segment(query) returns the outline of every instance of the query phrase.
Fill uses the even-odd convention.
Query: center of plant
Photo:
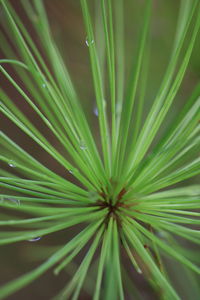
[[[99,200],[97,204],[101,207],[99,208],[106,208],[108,209],[107,218],[108,220],[110,217],[114,217],[114,218],[119,221],[119,211],[120,207],[124,207],[125,205],[122,200],[123,195],[127,192],[126,191],[125,189],[122,189],[115,199],[111,196],[107,196],[106,194],[102,193],[101,192],[101,196],[102,198],[103,196],[104,200]]]

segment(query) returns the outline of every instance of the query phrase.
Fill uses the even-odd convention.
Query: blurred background
[[[50,25],[54,39],[66,64],[79,97],[92,129],[98,145],[100,146],[99,139],[98,119],[95,113],[95,97],[91,72],[88,48],[86,42],[86,37],[80,4],[79,0],[44,0]],[[151,46],[147,90],[145,98],[145,107],[143,119],[144,119],[154,99],[169,61],[171,48],[173,44],[180,2],[179,0],[153,0],[153,14],[151,24],[151,33],[150,40]],[[0,285],[30,270],[36,266],[54,250],[77,232],[78,228],[73,228],[64,232],[54,233],[35,243],[27,242],[22,242],[6,246],[0,247],[1,268],[0,277]],[[142,24],[142,10],[145,0],[124,0],[124,22],[125,82],[126,86],[136,52]],[[34,300],[51,299],[64,285],[71,276],[81,260],[81,256],[70,267],[69,272],[61,272],[58,278],[53,275],[51,270],[27,287],[9,298],[11,300],[25,299]],[[173,105],[156,139],[155,143],[176,117],[199,80],[200,67],[199,48],[199,40],[198,40],[180,90]],[[1,115],[1,130],[41,162],[60,175],[70,180],[74,180],[70,174],[47,154],[5,117]],[[192,299],[197,299],[195,294],[192,294],[193,285],[187,272],[177,263],[167,260],[168,269],[172,279],[183,300]],[[13,87],[12,88],[1,74],[1,85],[13,100],[35,125],[45,134],[55,147],[59,148],[54,138],[44,125],[33,113],[30,107],[23,101],[18,102],[19,96]],[[144,300],[158,299],[147,282],[131,268],[131,275]],[[39,41],[19,1],[11,0],[9,1],[32,34],[33,39],[44,57]],[[90,295],[93,283],[93,278],[91,273],[80,299],[91,299]],[[90,7],[94,22],[98,19],[99,11],[99,1],[89,0]],[[182,184],[199,183],[199,178],[189,179]],[[6,69],[15,76],[11,67],[7,65]],[[134,290],[131,295],[127,295],[127,299],[134,299]],[[4,14],[0,5],[0,17],[5,18]],[[1,51],[1,58],[5,58],[5,54]],[[0,29],[4,34],[4,27]],[[119,1],[113,1],[114,5]],[[105,88],[106,86],[106,75],[105,77]],[[38,251],[38,244],[41,249]],[[48,250],[45,246],[49,245]],[[95,34],[98,35],[98,29]],[[126,266],[126,257],[124,260]]]

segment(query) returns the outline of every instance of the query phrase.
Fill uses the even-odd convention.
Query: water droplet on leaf
[[[68,172],[74,176],[79,172],[77,168],[72,168],[74,169],[68,169]]]
[[[80,143],[80,149],[82,150],[86,150],[87,148],[84,142],[82,140]]]
[[[8,163],[9,166],[14,168],[15,167],[17,166],[15,164],[11,159]]]
[[[18,205],[19,207],[20,203],[20,200],[16,199],[8,198],[4,198],[2,197],[0,201],[0,203],[4,203],[14,205]]]
[[[30,242],[35,242],[40,240],[42,238],[40,237],[36,237],[31,239],[27,240]]]
[[[20,205],[20,200],[16,199],[9,199],[9,201],[10,201],[16,204],[16,205]]]
[[[98,117],[98,110],[96,106],[93,110],[93,111],[96,117],[97,115]]]
[[[161,230],[162,231],[158,231],[156,234],[157,236],[163,239],[165,239],[169,236],[168,235],[166,232]]]
[[[91,40],[88,38],[86,38],[86,44],[89,48],[93,43],[94,45],[94,40],[93,39]]]

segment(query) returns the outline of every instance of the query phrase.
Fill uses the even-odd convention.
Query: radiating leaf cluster
[[[199,154],[200,84],[196,87],[185,105],[167,130],[155,144],[155,140],[171,109],[184,77],[197,39],[200,25],[200,5],[198,0],[189,1],[181,0],[175,38],[167,68],[148,115],[143,123],[145,103],[148,94],[147,83],[150,54],[151,19],[154,1],[148,0],[142,6],[142,25],[137,50],[137,55],[133,57],[133,66],[128,82],[125,82],[124,11],[124,1],[120,0],[96,1],[97,17],[92,15],[87,0],[80,0],[86,33],[86,44],[88,48],[97,109],[101,145],[99,148],[91,125],[81,105],[82,99],[77,92],[52,36],[44,5],[42,0],[19,0],[21,7],[29,20],[31,28],[39,39],[41,50],[37,47],[34,39],[9,0],[0,0],[2,31],[0,37],[4,58],[0,60],[0,72],[7,84],[15,90],[15,96],[11,96],[8,89],[0,88],[1,101],[0,106],[1,112],[32,140],[33,146],[37,145],[57,162],[69,176],[65,178],[52,171],[52,169],[38,160],[1,131],[0,137],[1,147],[1,194],[0,245],[43,238],[47,235],[76,226],[79,231],[72,239],[66,237],[66,244],[50,251],[48,246],[40,250],[44,254],[43,261],[37,268],[0,287],[0,299],[3,299],[32,282],[53,266],[55,275],[65,270],[71,277],[55,299],[78,299],[82,289],[89,293],[92,299],[126,299],[134,289],[134,299],[141,299],[140,288],[136,286],[127,270],[127,258],[137,273],[142,274],[156,292],[159,299],[181,299],[170,280],[165,263],[169,257],[191,270],[189,278],[195,273],[199,274],[198,257],[188,248],[181,246],[180,238],[198,245],[200,241],[200,233],[198,229],[200,222],[200,185],[191,185],[178,187],[174,185],[200,174],[200,161]],[[35,122],[31,121],[20,105],[21,101],[27,105],[49,133],[55,137],[51,140],[45,136]],[[76,257],[83,252],[81,264],[76,264]],[[108,84],[108,97],[106,100],[106,79]]]

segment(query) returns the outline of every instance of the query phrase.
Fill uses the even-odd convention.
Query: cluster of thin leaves
[[[168,256],[176,260],[194,272],[200,273],[194,252],[180,246],[176,238],[178,236],[196,244],[200,243],[199,225],[200,185],[164,189],[198,174],[200,170],[200,159],[197,155],[200,142],[199,134],[200,102],[200,84],[196,87],[187,103],[168,130],[149,153],[149,150],[173,103],[186,71],[197,38],[200,25],[200,8],[199,1],[181,1],[176,33],[167,69],[151,108],[143,125],[142,119],[145,100],[148,63],[150,22],[152,10],[152,0],[144,1],[143,22],[137,57],[134,57],[134,67],[125,90],[124,62],[123,1],[98,1],[101,22],[98,36],[94,36],[94,28],[87,0],[80,0],[85,26],[97,107],[101,146],[99,150],[67,69],[52,38],[44,6],[42,0],[20,1],[21,5],[35,30],[45,53],[45,61],[30,34],[8,0],[0,0],[1,10],[4,16],[1,20],[4,30],[0,37],[2,50],[6,58],[0,60],[0,70],[8,83],[16,89],[16,100],[0,89],[1,100],[0,111],[64,168],[79,181],[78,185],[56,174],[28,153],[2,132],[0,136],[2,165],[0,182],[1,190],[1,228],[7,228],[0,231],[0,245],[35,239],[81,224],[80,232],[58,249],[34,270],[0,287],[0,299],[7,297],[30,283],[54,266],[55,275],[68,268],[86,245],[87,251],[71,279],[55,299],[77,299],[83,287],[89,278],[88,272],[95,266],[96,279],[92,291],[92,299],[125,299],[128,294],[128,285],[121,273],[128,275],[122,261],[121,254],[123,250],[138,273],[142,273],[158,293],[158,297],[169,299],[181,299],[171,283],[163,262],[163,257]],[[24,100],[38,116],[59,142],[62,148],[62,153],[48,140],[17,106],[17,98]],[[109,85],[109,103],[105,104],[105,64]],[[12,67],[13,77],[7,69],[7,66]],[[25,213],[28,217],[19,217],[19,213]],[[134,111],[134,129],[131,123]]]

